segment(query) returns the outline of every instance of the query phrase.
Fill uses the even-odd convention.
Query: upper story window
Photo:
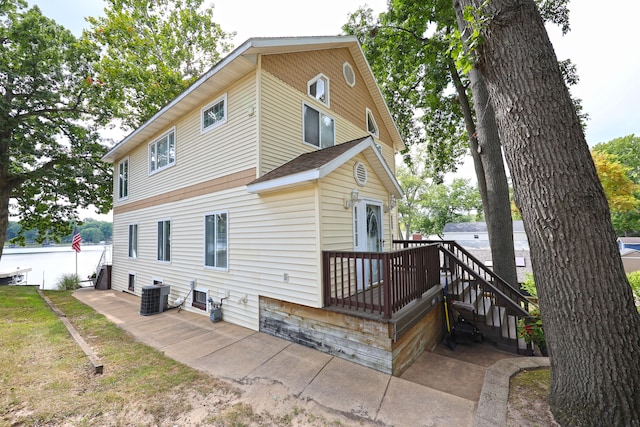
[[[379,130],[372,112],[367,108],[366,112],[367,130],[370,134],[374,136],[379,137]]]
[[[204,133],[221,125],[227,121],[227,94],[223,95],[206,106],[201,111],[201,132]]]
[[[345,79],[345,80],[350,87],[354,87],[356,80],[355,73],[353,67],[348,62],[344,62],[343,65],[343,75]]]
[[[320,74],[310,81],[308,83],[308,95],[313,98],[319,101],[328,106],[329,106],[329,80],[325,75]]]
[[[303,106],[303,126],[304,142],[320,148],[325,148],[335,145],[335,126],[334,119],[315,109],[305,104]]]
[[[118,165],[118,199],[126,199],[128,196],[128,190],[129,168],[129,158],[122,160]]]
[[[174,128],[153,142],[149,146],[149,174],[154,173],[175,164],[176,160],[176,145],[175,128]]]

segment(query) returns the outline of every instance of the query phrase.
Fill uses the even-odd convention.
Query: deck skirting
[[[260,331],[276,336],[385,373],[399,376],[423,351],[433,349],[443,336],[443,317],[441,304],[434,305],[410,328],[394,342],[394,321],[368,319],[344,313],[309,307],[260,296]]]

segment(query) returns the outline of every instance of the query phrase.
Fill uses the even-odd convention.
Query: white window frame
[[[138,228],[138,223],[128,224],[128,257],[132,259],[138,258],[138,235],[139,237]],[[135,230],[135,241],[132,241],[132,226]],[[135,243],[135,248],[134,246]]]
[[[328,77],[324,74],[320,73],[308,82],[307,86],[308,92],[308,96],[317,101],[329,107],[330,105],[330,82]],[[312,89],[313,85],[319,81],[323,81],[323,91],[324,95],[323,99],[317,95],[312,94]]]
[[[197,309],[205,311],[208,311],[209,305],[208,301],[209,297],[209,291],[208,289],[198,288],[194,288],[194,290],[191,301],[191,306]],[[196,301],[196,292],[200,293],[204,293],[205,295],[204,307],[199,306],[199,305]]]
[[[227,93],[226,93],[211,102],[201,109],[200,115],[201,123],[201,134],[208,132],[226,123],[227,119]],[[205,117],[206,111],[216,106],[222,102],[223,104],[223,117],[215,122],[205,126]]]
[[[171,263],[172,245],[172,221],[169,217],[164,219],[161,219],[156,222],[156,232],[157,236],[156,243],[156,260],[161,263]],[[162,243],[163,253],[162,252],[163,257],[161,259],[160,246],[160,241],[161,237],[158,231],[158,226],[161,222],[163,225]],[[164,225],[167,221],[169,224],[169,231],[168,236],[169,237],[165,238],[166,233],[166,229]],[[169,250],[168,257],[166,253],[167,244]]]
[[[131,292],[135,292],[135,289],[137,281],[137,274],[134,272],[128,272],[127,281],[127,290]],[[130,287],[131,276],[132,278],[133,276],[133,288]]]
[[[129,157],[124,158],[126,159],[121,160],[118,164],[118,200],[125,200],[128,198],[129,182],[130,169],[129,166]],[[127,171],[123,171],[124,168]]]
[[[366,118],[365,116],[367,131],[368,133],[376,137],[379,137],[379,127],[372,112],[369,108],[366,108]],[[370,123],[372,123],[374,128],[375,128],[375,132],[372,132],[370,128]]]
[[[228,271],[229,267],[229,214],[227,210],[218,211],[210,212],[205,214],[203,220],[204,218],[204,258],[203,262],[206,269],[209,269],[223,271]],[[214,245],[213,249],[214,261],[214,265],[207,265],[208,244],[207,225],[207,218],[211,216],[218,216],[220,215],[225,215],[226,219],[226,265],[223,267],[218,265],[217,252],[215,250],[217,242],[217,237],[218,233],[216,229],[213,237],[214,239]]]
[[[303,102],[302,111],[302,118],[303,130],[302,135],[304,143],[309,145],[320,149],[335,146],[336,132],[336,126],[335,119],[331,116],[325,113],[319,109],[312,106],[305,102]],[[306,118],[305,109],[309,109],[314,111],[318,113],[318,127],[319,125],[318,134],[318,145],[315,144],[306,140]],[[323,146],[322,143],[322,127],[320,123],[323,117],[330,119],[333,125],[333,132],[331,144]]]
[[[177,157],[177,141],[176,128],[173,127],[149,144],[148,149],[148,161],[149,175],[151,175],[166,169],[175,165]],[[173,135],[173,160],[169,156],[167,164],[161,167],[157,165],[158,158],[157,151],[158,145],[163,139],[167,139],[168,156],[171,152],[170,145],[170,135]],[[152,157],[152,153],[154,153],[154,157]]]

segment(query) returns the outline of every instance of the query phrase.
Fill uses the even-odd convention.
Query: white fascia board
[[[189,95],[199,88],[205,82],[237,58],[242,55],[245,51],[251,47],[251,40],[249,40],[237,48],[214,66],[175,98],[157,112],[150,118],[124,138],[124,139],[109,150],[102,158],[103,161],[111,163],[115,161],[117,152],[124,146],[149,126],[149,125],[174,107]]]
[[[258,193],[276,190],[278,189],[297,185],[304,182],[310,182],[319,179],[319,169],[313,169],[311,170],[266,181],[254,184],[247,185],[247,191],[250,193]]]

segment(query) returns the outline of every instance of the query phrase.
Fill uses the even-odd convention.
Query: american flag
[[[74,229],[71,248],[77,253],[81,251],[81,246],[80,248],[81,241],[81,237],[76,225],[76,227],[74,227]]]

